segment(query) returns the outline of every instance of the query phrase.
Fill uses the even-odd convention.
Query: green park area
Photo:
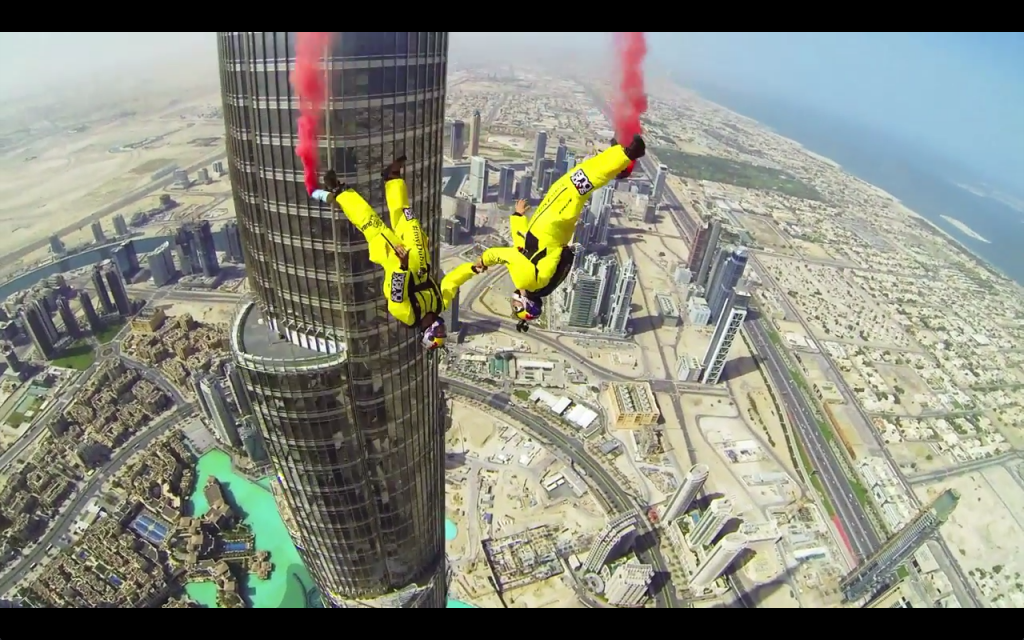
[[[124,322],[121,321],[116,323],[112,323],[105,327],[100,331],[95,334],[95,338],[99,344],[103,345],[112,341],[124,326]]]
[[[783,171],[722,158],[688,153],[665,147],[658,147],[653,150],[660,162],[668,166],[670,172],[674,175],[689,179],[710,181],[745,188],[771,191],[798,198],[815,201],[823,201],[822,196],[815,189]]]
[[[58,367],[83,371],[87,370],[96,360],[96,355],[93,347],[88,341],[80,340],[70,347],[64,350],[60,356],[51,361],[51,365]]]

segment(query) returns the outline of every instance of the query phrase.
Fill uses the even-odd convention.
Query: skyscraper
[[[215,376],[207,374],[199,376],[198,382],[198,391],[202,398],[200,404],[216,435],[221,442],[237,448],[243,445],[238,429],[238,425],[229,408],[222,386]]]
[[[540,131],[537,136],[533,161],[533,174],[538,177],[542,175],[542,162],[545,158],[547,138],[547,131]]]
[[[94,241],[98,244],[102,244],[106,242],[106,238],[100,221],[96,221],[91,224],[91,230],[93,235]]]
[[[115,261],[107,260],[101,263],[101,271],[111,298],[113,300],[117,313],[123,317],[132,315],[133,306],[125,285],[124,277]]]
[[[293,153],[297,116],[284,65],[294,61],[295,32],[221,32],[218,38],[230,174],[253,300],[239,311],[231,336],[233,356],[277,476],[275,490],[295,542],[326,601],[335,608],[445,607],[447,578],[444,544],[444,440],[437,363],[420,345],[420,335],[388,317],[381,295],[383,271],[370,262],[364,236],[328,208],[306,197],[299,160]],[[412,206],[429,237],[440,237],[444,107],[448,32],[347,32],[334,35],[325,63],[331,106],[320,145],[320,165],[332,168],[382,213],[384,207],[379,171],[395,156],[409,154],[406,174]],[[439,265],[439,243],[432,243],[433,265]],[[378,104],[368,110],[365,100],[371,91]]]
[[[697,286],[706,287],[713,258],[716,253],[721,231],[721,223],[717,219],[706,223],[703,227],[698,230],[691,252],[688,265],[694,276],[693,281]]]
[[[555,162],[557,166],[560,163],[565,163],[568,151],[564,143],[564,139],[561,139],[559,144],[556,149]]]
[[[475,156],[479,155],[479,150],[481,130],[481,115],[479,110],[474,110],[471,122],[469,156]]]
[[[77,339],[81,336],[81,331],[80,326],[67,298],[62,296],[57,301],[58,313],[64,325],[65,329],[69,337]]]
[[[570,284],[566,306],[567,310],[567,324],[574,328],[591,328],[596,326],[600,301],[599,293],[601,288],[601,282],[598,277],[582,271],[577,271],[571,275]]]
[[[220,269],[211,226],[209,221],[203,220],[198,223],[193,230],[194,236],[194,241],[197,245],[195,249],[198,254],[199,262],[200,267],[204,276],[209,277],[213,277],[217,275]]]
[[[530,200],[532,196],[533,176],[529,173],[528,173],[519,179],[517,186],[516,194],[517,198],[521,199]]]
[[[225,239],[227,259],[232,262],[244,262],[244,257],[240,233],[238,225],[236,221],[227,221],[223,227],[223,232]]]
[[[104,279],[102,270],[100,265],[95,265],[91,277],[94,287],[96,288],[97,296],[100,301],[104,314],[110,314],[115,312],[116,308],[111,297]]]
[[[129,228],[122,214],[118,214],[113,217],[113,224],[116,236],[124,236],[129,235]]]
[[[91,298],[87,291],[81,290],[78,296],[80,305],[86,318],[87,322],[92,333],[97,333],[104,328],[103,323],[95,309]]]
[[[653,192],[651,198],[652,202],[656,204],[660,203],[663,197],[668,173],[668,166],[660,163],[653,181]]]
[[[58,235],[51,235],[49,238],[49,244],[51,253],[58,256],[62,255],[66,252],[66,248],[64,244]]]
[[[460,120],[454,120],[450,126],[449,155],[453,160],[458,161],[462,159],[465,147],[465,123]]]
[[[642,604],[647,598],[650,586],[655,573],[652,565],[633,562],[629,562],[618,567],[606,586],[605,595],[609,603],[616,606],[636,606]]]
[[[727,301],[721,317],[717,323],[707,351],[702,362],[703,372],[702,382],[706,384],[717,384],[723,372],[731,346],[747,315],[750,295],[743,291],[735,291]]]
[[[670,522],[685,514],[701,490],[709,475],[709,466],[702,464],[697,464],[690,469],[682,485],[675,494],[666,508],[662,519]]]
[[[960,494],[956,490],[947,489],[930,504],[923,508],[914,519],[893,535],[873,554],[865,560],[843,579],[840,586],[847,601],[854,601],[872,594],[884,585],[898,569],[904,563],[930,538],[937,535],[939,529],[949,518],[959,502]]]
[[[499,203],[506,205],[510,204],[513,200],[514,196],[514,183],[515,171],[513,167],[508,166],[500,167],[499,174],[499,178],[498,197]]]
[[[46,360],[52,359],[56,354],[55,344],[56,340],[55,336],[56,330],[51,331],[47,325],[53,323],[48,313],[39,301],[30,301],[20,311],[20,315],[23,325],[39,355]]]
[[[131,278],[139,271],[139,262],[137,253],[132,240],[126,240],[116,247],[111,254],[111,259],[117,264],[118,268],[126,282],[131,282]]]
[[[465,228],[467,233],[471,235],[475,233],[476,229],[476,205],[470,199],[459,197],[456,201],[456,216],[462,223]]]
[[[687,536],[687,544],[692,547],[699,548],[711,544],[732,515],[733,506],[730,500],[726,498],[719,498],[711,501],[708,507],[702,514]]]
[[[158,287],[162,286],[173,280],[176,270],[174,264],[169,242],[164,242],[156,249],[146,256],[146,261],[154,284]]]
[[[614,196],[614,190],[609,184],[595,191],[591,199],[589,219],[592,226],[589,238],[591,244],[599,246],[607,245],[610,226],[610,217]]]
[[[489,179],[488,174],[488,169],[486,161],[483,157],[477,156],[472,156],[470,163],[470,167],[469,182],[468,186],[470,194],[474,201],[480,203],[484,203],[487,193],[487,188]]]
[[[748,256],[745,248],[739,247],[729,251],[722,251],[719,259],[719,263],[707,288],[705,297],[711,313],[710,320],[715,323],[720,319],[730,296],[735,288],[739,285],[748,261]]]
[[[634,511],[613,517],[593,542],[584,564],[584,572],[597,573],[609,560],[613,560],[630,546],[638,534],[638,516]]]
[[[725,572],[735,560],[748,546],[748,538],[740,533],[731,533],[724,536],[720,542],[715,546],[700,565],[691,579],[690,584],[691,588],[703,588],[709,585]]]
[[[619,335],[624,335],[630,318],[632,298],[636,283],[636,268],[633,260],[629,259],[623,266],[617,277],[615,286],[612,295],[605,327],[608,332]]]

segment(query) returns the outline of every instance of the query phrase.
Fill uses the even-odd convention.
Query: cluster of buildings
[[[569,565],[575,571],[589,591],[604,598],[609,604],[620,607],[640,607],[648,600],[650,589],[655,573],[652,565],[639,562],[631,553],[638,537],[643,533],[641,516],[634,511],[611,517],[606,527],[592,540],[589,550],[584,558],[574,555],[569,558]]]
[[[204,372],[220,368],[229,359],[226,327],[198,323],[190,314],[168,317],[159,309],[151,310],[143,309],[132,325],[132,332],[122,340],[122,352],[132,358],[157,370],[183,389],[188,387],[188,382],[195,372]]]
[[[80,476],[61,461],[41,459],[37,456],[34,460],[13,471],[7,476],[5,485],[0,493],[0,569],[15,558],[14,550],[25,548],[45,533],[52,517],[56,516],[60,508],[75,491],[75,483]]]
[[[178,228],[172,239],[163,243],[144,257],[153,283],[157,286],[163,286],[179,278],[179,285],[191,288],[215,288],[222,273],[215,242],[215,234],[209,221],[204,220],[194,223],[187,223]],[[243,262],[241,238],[237,222],[229,220],[222,229],[226,259],[232,262]]]
[[[169,409],[173,401],[160,387],[142,376],[138,370],[119,359],[112,359],[104,362],[96,372],[83,385],[68,405],[47,424],[56,444],[62,444],[70,461],[77,466],[90,469],[100,465],[108,459],[110,452],[119,448],[141,429],[156,417]]]

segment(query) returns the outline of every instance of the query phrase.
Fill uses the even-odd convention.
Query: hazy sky
[[[917,140],[986,174],[1017,184],[1024,191],[1024,55],[1024,34],[936,33],[728,33],[650,32],[651,61],[698,78],[810,106]],[[213,33],[4,33],[0,34],[0,95],[19,93],[29,87],[178,58],[215,55]],[[573,56],[578,61],[593,55],[595,65],[607,66],[601,51],[611,41],[608,33],[456,33],[452,35],[453,52],[488,48],[502,58],[514,60],[518,54],[542,51]]]

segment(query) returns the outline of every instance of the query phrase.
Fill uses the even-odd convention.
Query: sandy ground
[[[172,302],[164,301],[157,304],[169,316],[178,316],[188,313],[198,322],[206,324],[230,323],[236,309],[236,305],[212,302],[197,301],[193,302],[176,301]]]
[[[983,471],[945,480],[940,484],[917,488],[916,492],[922,501],[930,500],[948,487],[960,491],[961,499],[949,522],[942,528],[941,532],[959,563],[979,588],[989,606],[1003,599],[1003,594],[1018,589],[1015,585],[1024,582],[1021,577],[1024,572],[1024,492],[1005,468],[993,467]]]
[[[0,169],[6,178],[0,188],[0,219],[11,231],[0,238],[0,255],[25,244],[44,238],[54,230],[72,225],[108,203],[150,183],[153,173],[171,164],[183,167],[223,149],[222,141],[209,148],[189,143],[200,138],[223,138],[224,122],[217,120],[163,119],[154,115],[116,123],[80,133],[64,133],[41,139],[18,153],[0,159]],[[142,148],[111,153],[113,148],[157,137],[161,138]],[[110,236],[113,226],[106,225]],[[208,104],[206,99],[196,105]]]

